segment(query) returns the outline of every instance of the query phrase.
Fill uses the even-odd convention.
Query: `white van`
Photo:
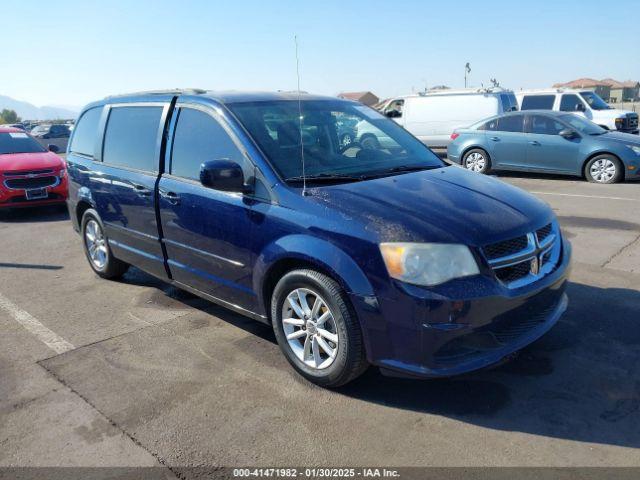
[[[496,87],[485,89],[442,90],[428,92],[423,94],[395,97],[382,104],[379,109],[383,114],[394,120],[430,147],[446,147],[450,141],[451,134],[457,128],[466,127],[484,118],[518,109],[515,94],[511,91]],[[358,125],[357,140],[366,142],[368,132]]]
[[[531,109],[562,111],[574,113],[583,116],[602,127],[611,130],[639,134],[638,119],[638,114],[634,112],[616,109],[610,106],[592,90],[578,90],[562,88],[554,89],[521,91],[516,93],[520,110],[533,110]]]

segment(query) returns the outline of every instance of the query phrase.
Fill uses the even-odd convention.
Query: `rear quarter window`
[[[136,106],[134,107],[113,107],[110,112],[105,134],[103,154],[103,161],[110,164],[124,166],[133,169],[154,172],[158,171],[158,160],[156,156],[156,148],[158,132],[163,109],[159,106]]]
[[[99,123],[102,111],[102,107],[95,107],[83,113],[76,125],[71,143],[70,150],[73,153],[94,157],[95,145],[98,135],[98,131]]]
[[[521,110],[530,110],[537,109],[548,110],[552,110],[554,103],[555,99],[555,95],[524,95],[522,103]]]

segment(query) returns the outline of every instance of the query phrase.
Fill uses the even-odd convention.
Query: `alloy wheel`
[[[102,229],[96,220],[92,219],[86,223],[84,236],[87,249],[91,261],[97,270],[101,270],[105,267],[107,259],[107,252],[106,241],[103,234]]]
[[[603,183],[607,183],[611,181],[616,174],[616,166],[613,161],[605,158],[597,160],[590,166],[590,173],[592,177],[596,182]]]
[[[282,322],[283,330],[289,346],[298,359],[309,367],[320,370],[329,367],[334,361],[338,351],[340,339],[334,317],[326,302],[319,294],[308,288],[297,288],[288,294],[282,308]]]
[[[466,158],[465,163],[465,167],[469,170],[476,172],[481,172],[485,169],[486,161],[482,154],[478,152],[473,152]]]

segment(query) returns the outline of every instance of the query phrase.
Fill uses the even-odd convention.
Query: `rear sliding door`
[[[154,199],[155,184],[158,176],[160,149],[168,104],[122,104],[107,107],[107,118],[102,151],[102,161],[94,163],[89,182],[92,196],[105,227],[105,232],[115,256],[157,276],[166,277],[163,254],[159,238]]]

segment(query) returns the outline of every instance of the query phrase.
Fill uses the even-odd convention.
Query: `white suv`
[[[582,115],[600,126],[609,130],[616,130],[627,133],[639,134],[638,114],[634,112],[615,109],[608,104],[592,90],[555,89],[547,90],[523,91],[515,93],[520,110],[549,110],[570,112]]]

